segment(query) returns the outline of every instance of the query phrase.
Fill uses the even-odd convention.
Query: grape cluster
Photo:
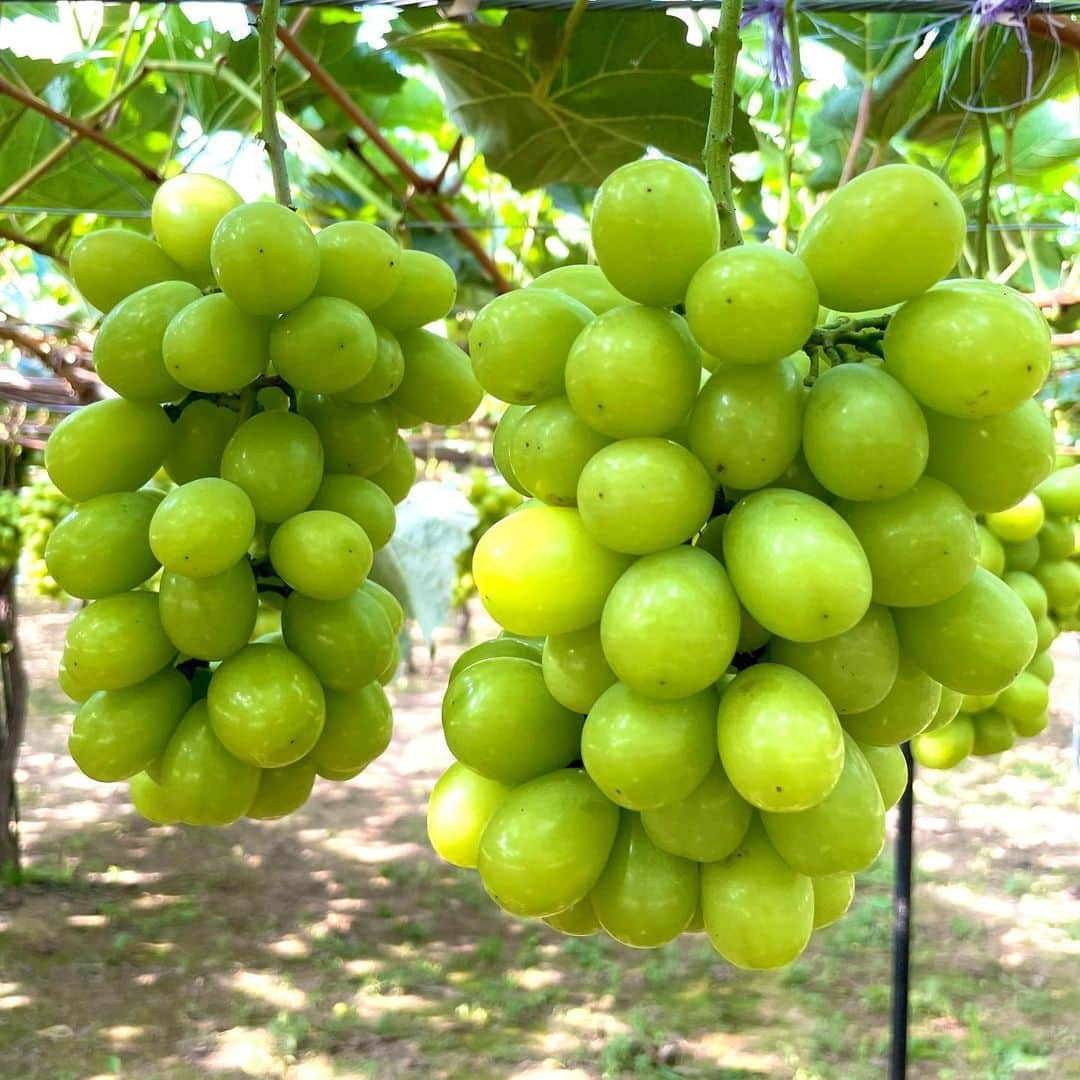
[[[392,595],[368,578],[374,553],[392,537],[396,508],[415,480],[415,460],[398,426],[464,421],[482,397],[463,352],[422,326],[447,315],[455,299],[456,281],[448,266],[426,253],[409,251],[372,224],[342,221],[314,234],[299,216],[277,203],[244,203],[230,185],[211,177],[185,174],[162,185],[151,206],[155,240],[111,228],[85,236],[71,254],[71,272],[87,300],[106,312],[93,349],[98,375],[117,395],[76,412],[57,427],[46,448],[46,466],[57,488],[78,504],[49,537],[48,569],[66,592],[89,602],[70,623],[60,670],[61,685],[80,704],[68,743],[73,759],[88,776],[103,783],[128,779],[134,807],[149,820],[221,827],[240,817],[281,817],[303,805],[318,777],[349,780],[387,748],[392,711],[382,687],[395,674],[402,610]],[[167,491],[151,481],[164,468]]]
[[[1052,474],[1018,504],[1005,510],[986,514],[978,527],[980,542],[979,562],[983,568],[1002,579],[1021,599],[1036,622],[1037,656],[1005,688],[997,692],[964,695],[953,720],[940,719],[912,739],[912,754],[921,765],[937,769],[952,769],[970,755],[993,756],[1012,748],[1017,737],[1031,738],[1041,734],[1048,724],[1049,687],[1054,675],[1054,664],[1048,649],[1063,628],[1075,627],[1080,601],[1080,565],[1076,562],[1075,519],[1080,513],[1080,465],[1066,465]]]
[[[467,485],[464,489],[465,495],[478,514],[477,522],[471,532],[469,546],[462,550],[457,559],[457,574],[453,590],[452,605],[463,609],[475,592],[475,584],[471,571],[473,553],[480,538],[486,531],[522,503],[522,495],[505,483],[492,483],[488,473],[478,468],[471,471]]]
[[[55,599],[61,597],[64,591],[49,571],[45,556],[49,539],[57,526],[72,509],[72,503],[42,473],[35,471],[27,485],[20,490],[18,500],[18,530],[17,543],[22,546],[24,571],[28,582],[38,595]]]
[[[944,280],[961,254],[966,220],[959,200],[935,174],[909,165],[879,167],[841,188],[808,224],[795,254],[759,244],[718,249],[718,218],[708,188],[694,171],[670,160],[649,159],[616,169],[597,191],[590,226],[599,266],[565,267],[487,305],[469,333],[474,373],[485,390],[511,404],[496,434],[495,457],[504,477],[529,500],[480,538],[472,565],[480,599],[505,632],[465,653],[453,670],[441,713],[446,741],[457,761],[439,781],[429,803],[428,830],[436,851],[456,865],[477,868],[487,893],[504,909],[576,935],[603,930],[625,944],[649,948],[702,928],[725,959],[746,968],[780,967],[799,956],[814,930],[838,919],[851,903],[854,874],[871,864],[884,845],[885,815],[908,783],[901,743],[953,719],[964,701],[1014,687],[1049,636],[1028,610],[1036,590],[979,566],[979,513],[999,535],[1054,465],[1053,431],[1034,396],[1050,366],[1050,332],[1036,309],[1012,290],[978,281]],[[819,305],[860,318],[830,316],[819,329]]]

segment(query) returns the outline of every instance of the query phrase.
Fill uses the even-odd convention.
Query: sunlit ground
[[[34,689],[28,744],[22,761],[23,833],[32,885],[0,899],[0,1078],[74,1078],[407,1077],[429,1078],[768,1077],[862,1080],[886,1075],[891,854],[864,875],[850,917],[815,939],[804,958],[786,972],[755,976],[730,969],[700,937],[648,954],[596,939],[572,940],[502,916],[486,899],[475,877],[440,864],[425,847],[422,810],[426,793],[447,760],[438,725],[439,686],[458,647],[448,634],[433,665],[416,649],[420,673],[396,686],[396,739],[389,754],[349,785],[320,785],[305,810],[280,823],[248,823],[221,832],[149,826],[133,815],[122,792],[83,779],[63,753],[70,709],[50,682],[66,615],[48,608],[23,620],[22,633]],[[1076,1024],[1080,943],[1078,801],[1068,746],[1076,686],[1075,641],[1058,644],[1053,726],[1042,738],[998,759],[968,763],[955,774],[924,774],[919,782],[911,1076],[945,1078],[1080,1077]]]

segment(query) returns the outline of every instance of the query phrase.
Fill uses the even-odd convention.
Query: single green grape
[[[327,472],[323,477],[317,492],[310,505],[311,510],[332,511],[350,518],[363,529],[375,551],[379,550],[389,542],[396,526],[396,513],[393,502],[383,489],[371,479],[338,473]]]
[[[162,342],[162,353],[167,374],[181,385],[193,390],[216,393],[236,392],[246,386],[265,372],[270,358],[269,344],[271,327],[267,319],[248,314],[223,293],[212,293],[190,303],[176,314],[168,324]]]
[[[154,511],[149,529],[149,542],[155,558],[168,570],[194,579],[222,574],[245,555],[253,539],[256,521],[252,502],[238,485],[219,478],[207,477],[173,488]]]
[[[1036,486],[1036,493],[1039,497],[1047,514],[1062,517],[1075,517],[1080,515],[1080,465],[1073,465],[1050,473]]]
[[[259,202],[235,207],[222,217],[211,236],[210,259],[215,279],[222,291],[238,308],[252,315],[269,316],[288,311],[298,306],[313,293],[320,271],[320,248],[307,225],[296,213],[277,203]]]
[[[622,440],[597,450],[583,467],[577,486],[577,503],[584,527],[605,547],[631,554],[646,554],[672,547],[690,539],[708,519],[714,504],[714,485],[702,464],[686,447],[662,438],[636,438]],[[541,406],[521,423],[518,438],[534,416]],[[519,478],[524,473],[515,466]]]
[[[537,505],[528,505],[496,523],[478,540],[471,568],[483,606],[499,624],[516,633],[541,636],[577,630],[599,621],[609,592],[632,559],[604,548],[587,533],[575,509]]]
[[[989,756],[1001,753],[1011,748],[1015,742],[1015,730],[1009,718],[991,708],[971,718],[974,728],[974,737],[971,753],[976,756]]]
[[[928,731],[936,730],[943,727],[958,715],[966,699],[966,695],[942,686],[940,701],[930,722],[923,730]]]
[[[541,650],[529,643],[514,638],[500,637],[479,643],[462,652],[450,669],[448,677],[448,685],[471,667],[483,660],[501,657],[508,657],[524,659],[539,664],[541,660]],[[587,710],[572,709],[582,713]]]
[[[542,654],[542,668],[544,680],[549,691],[558,702],[576,713],[587,714],[603,692],[616,683],[616,678],[604,656],[599,623],[581,629],[548,637],[545,641]]]
[[[151,207],[151,224],[158,243],[170,257],[186,270],[207,279],[211,275],[210,256],[211,238],[218,223],[225,214],[244,201],[238,192],[225,181],[211,175],[192,173],[183,173],[167,180],[156,190]]]
[[[386,231],[370,223],[355,221],[342,221],[330,225],[316,233],[319,258],[319,270],[314,296],[340,298],[368,312],[387,302],[401,284],[403,277],[403,253],[397,241]]]
[[[591,778],[611,801],[629,810],[649,810],[687,797],[704,780],[716,758],[716,694],[711,688],[695,695],[674,700],[658,700],[642,696],[619,682],[602,693],[590,711],[580,736],[580,756]]]
[[[1001,576],[1005,569],[1005,553],[1002,542],[980,523],[977,527],[977,535],[979,548],[977,564],[996,576]]]
[[[65,649],[58,664],[57,675],[58,684],[63,693],[71,700],[80,704],[88,699],[95,691],[95,687],[84,683],[71,669],[69,665],[69,658]]]
[[[358,689],[378,679],[391,660],[395,636],[381,603],[368,593],[358,590],[344,598],[336,600],[319,600],[293,592],[286,601],[282,615],[282,630],[286,645],[306,661],[327,689],[346,691]]]
[[[1047,650],[1059,634],[1059,627],[1056,621],[1049,617],[1036,621],[1037,641],[1037,652],[1042,652]]]
[[[806,947],[813,929],[814,895],[811,879],[790,868],[773,848],[760,821],[753,821],[737,849],[723,860],[704,864],[701,873],[701,902],[706,930],[713,945],[724,959],[741,969],[761,970],[781,967],[794,961]]]
[[[953,768],[971,754],[974,746],[975,728],[971,716],[961,714],[943,728],[915,736],[911,741],[912,756],[919,765],[927,768],[940,770]]]
[[[242,559],[220,574],[195,578],[165,571],[162,577],[159,596],[160,617],[167,636],[182,654],[204,660],[223,660],[246,646],[255,630],[258,605],[258,596],[253,572],[247,559]]]
[[[737,848],[745,835],[754,813],[753,809],[736,790],[717,757],[703,781],[684,798],[642,812],[641,821],[653,843],[663,850],[702,863],[724,859]]]
[[[1042,562],[1034,568],[1033,575],[1042,586],[1047,596],[1049,608],[1056,614],[1071,611],[1080,599],[1080,565],[1071,560],[1065,560]]]
[[[395,505],[402,502],[408,495],[417,478],[417,459],[409,442],[399,434],[395,438],[390,458],[384,466],[370,475],[373,482],[383,490]]]
[[[153,575],[159,564],[149,545],[149,527],[158,502],[144,492],[116,492],[98,496],[78,506],[58,523],[49,535],[44,553],[47,570],[65,592],[82,599],[95,599],[132,589]]]
[[[925,410],[931,446],[926,473],[953,487],[974,512],[991,512],[1004,510],[1014,505],[1049,475],[1053,467],[1055,447],[1051,425],[1040,403],[1033,399],[1008,412],[980,419],[960,419]]]
[[[441,858],[455,866],[472,869],[477,865],[482,834],[494,813],[512,791],[511,786],[486,777],[456,761],[442,775],[434,786],[427,806],[427,833],[432,847]]]
[[[106,316],[99,328],[93,351],[95,368],[102,381],[128,400],[156,403],[176,400],[184,395],[185,389],[166,370],[163,352],[163,341],[168,324],[181,310],[201,297],[200,289],[188,282],[170,281],[147,286],[119,302]]]
[[[860,743],[859,748],[874,775],[886,811],[894,807],[899,801],[907,787],[909,780],[909,772],[907,762],[899,745],[881,747]]]
[[[299,656],[280,646],[267,644],[251,644],[227,659],[213,672],[208,691],[209,718],[215,733],[229,752],[242,761],[264,768],[283,767],[301,759],[316,745],[323,728],[325,717],[325,697],[314,672]]]
[[[531,404],[562,395],[564,391],[564,371],[569,351],[578,335],[595,317],[586,306],[559,291],[522,289],[498,295],[479,312],[469,333],[469,350],[476,379],[488,393],[512,404]]]
[[[1039,717],[1046,712],[1049,705],[1049,688],[1037,675],[1024,671],[1019,674],[1013,682],[1000,693],[995,704],[996,708],[1015,723],[1027,723]]]
[[[583,718],[560,705],[546,689],[540,666],[531,660],[505,656],[478,661],[457,676],[446,692],[442,707],[442,722],[447,745],[456,758],[483,775],[513,786],[564,766],[578,758]]]
[[[927,423],[916,401],[903,386],[883,370],[864,364],[842,364],[823,373],[814,384],[806,403],[802,449],[811,471],[824,487],[842,498],[859,501],[890,499],[910,489],[922,475],[928,456]]]
[[[862,744],[881,746],[899,745],[925,729],[934,717],[941,700],[942,686],[923,670],[905,653],[901,651],[897,675],[892,687],[883,700],[871,708],[858,713],[845,714],[841,721],[846,731]],[[894,619],[901,613],[894,611]]]
[[[1040,558],[1039,542],[1037,537],[1031,537],[1018,543],[1002,542],[1005,560],[1005,569],[1009,571],[1029,571],[1037,564]]]
[[[167,416],[158,405],[115,398],[96,402],[70,414],[56,426],[46,444],[44,462],[52,483],[72,501],[82,502],[102,494],[136,490],[157,472],[170,448],[173,431]]]
[[[870,866],[881,852],[885,841],[885,808],[874,773],[855,740],[844,733],[844,766],[837,783],[823,801],[810,809],[795,813],[762,813],[761,820],[773,846],[787,864],[799,872],[812,876],[859,872]]]
[[[815,683],[827,696],[838,714],[861,712],[880,703],[892,688],[899,667],[899,648],[895,627],[889,610],[873,603],[859,622],[845,633],[817,642],[800,643],[774,637],[769,641],[767,659],[798,671]]]
[[[728,573],[740,601],[758,623],[772,633],[796,642],[820,641],[851,629],[865,615],[872,597],[871,569],[855,535],[840,514],[815,498],[793,490],[773,489],[753,493],[740,501],[729,516],[724,529],[723,545]]]
[[[614,288],[638,303],[668,307],[682,302],[694,273],[718,249],[719,225],[714,198],[700,175],[684,164],[670,159],[646,158],[619,167],[609,174],[596,192],[591,213],[591,237],[602,272]]]
[[[797,252],[814,277],[822,305],[841,312],[857,312],[886,307],[924,292],[953,269],[962,251],[966,232],[966,214],[959,200],[946,183],[931,170],[908,164],[881,166],[860,175],[836,191],[803,229]]]
[[[1018,292],[1006,286],[979,280],[952,280],[940,284],[905,304],[891,318],[884,337],[885,369],[907,387],[920,402],[938,412],[955,417],[978,418],[997,415],[1020,406],[1039,390],[1051,368],[1050,329],[1040,310]]]
[[[519,485],[534,496],[551,505],[573,506],[577,503],[578,482],[586,463],[599,451],[610,444],[610,440],[593,429],[577,416],[566,397],[562,396],[548,399],[527,410],[514,425],[509,451],[512,474]]]
[[[68,749],[75,763],[85,775],[100,782],[109,783],[130,777],[142,771],[162,755],[174,730],[191,703],[191,690],[187,680],[174,668],[169,667],[141,682],[121,689],[95,692],[78,710],[68,740]]]
[[[874,602],[897,607],[922,606],[940,601],[960,590],[975,572],[979,551],[979,536],[974,516],[954,489],[931,477],[922,477],[910,490],[893,498],[874,502],[841,502],[834,507],[851,528],[865,554],[872,573]]]
[[[786,251],[762,243],[728,248],[709,257],[695,273],[687,289],[685,305],[688,324],[698,344],[721,363],[761,364],[777,361],[802,347],[814,329],[818,314],[818,298],[815,283],[804,262]]]
[[[203,699],[195,702],[184,715],[169,741],[161,762],[161,787],[168,805],[172,807],[178,820],[198,826],[225,826],[245,815],[255,799],[262,775],[258,767],[235,758],[220,741],[211,725],[207,701]]]
[[[352,404],[367,403],[386,399],[400,386],[405,374],[404,354],[399,341],[389,330],[379,326],[374,326],[376,338],[375,360],[370,370],[361,380],[335,396],[340,400]]]
[[[98,690],[115,690],[141,682],[158,672],[173,660],[176,650],[163,629],[159,615],[157,594],[143,590],[109,596],[95,600],[77,612],[69,624],[66,635],[65,663],[74,678],[84,686]]]
[[[438,257],[425,251],[403,249],[400,258],[400,276],[396,286],[387,299],[372,309],[366,309],[375,322],[385,326],[396,334],[421,327],[445,318],[453,308],[457,292],[457,280],[451,267]]]
[[[700,392],[689,418],[689,447],[705,466],[717,486],[747,490],[758,488],[777,480],[791,464],[798,452],[802,434],[805,391],[795,369],[786,359],[755,365],[726,364],[718,366]]]
[[[240,416],[235,410],[205,399],[198,399],[187,403],[173,425],[174,435],[171,447],[164,460],[165,471],[176,484],[184,484],[192,480],[218,475],[225,446],[240,423]]]
[[[544,918],[543,921],[552,928],[565,935],[574,936],[589,936],[598,932],[602,927],[593,909],[591,901],[586,897],[566,910]]]
[[[711,556],[697,548],[682,546],[642,557],[623,573],[604,604],[601,622],[602,649],[613,672],[632,689],[651,698],[683,698],[705,689],[717,680],[732,660],[740,630],[739,604],[723,567]]]
[[[1040,652],[1033,659],[1026,670],[1038,676],[1042,681],[1048,685],[1052,682],[1055,672],[1055,667],[1053,659],[1047,652]]]
[[[624,812],[605,869],[588,896],[593,910],[602,927],[616,940],[635,948],[654,948],[673,940],[688,926],[698,906],[699,890],[699,868],[694,862],[664,851],[654,844],[641,824],[639,815]]]
[[[630,303],[629,299],[617,291],[605,277],[599,266],[582,264],[560,266],[541,274],[530,282],[528,287],[535,289],[552,289],[560,292],[590,309],[594,314],[599,315],[613,308]]]
[[[566,360],[565,373],[566,393],[575,412],[596,431],[613,438],[667,434],[685,418],[695,400],[700,380],[700,352],[681,317],[663,309],[632,305],[612,310],[590,322],[574,341]]]
[[[427,422],[444,426],[465,423],[482,403],[483,391],[473,374],[469,358],[461,349],[444,338],[422,329],[397,331],[405,360],[404,377],[388,401]]]
[[[477,865],[484,888],[499,906],[518,916],[545,917],[564,911],[587,897],[606,866],[619,824],[619,809],[610,803],[582,770],[564,769],[541,776],[514,788],[495,810],[481,836]]]
[[[179,812],[160,784],[144,771],[135,775],[129,779],[129,798],[134,809],[145,819],[153,823],[166,825],[179,822]]]
[[[936,604],[918,608],[897,609],[894,613],[901,646],[930,676],[949,688],[969,694],[993,693],[1004,689],[1030,661],[1036,652],[1037,633],[1034,621],[1023,602],[1006,584],[983,568],[979,568],[971,579],[958,593]]]
[[[154,240],[133,231],[120,228],[108,228],[87,233],[72,248],[68,269],[77,288],[86,301],[106,314],[123,299],[150,285],[184,279],[184,272]]]
[[[256,414],[238,427],[227,444],[222,456],[221,477],[242,489],[249,498],[259,521],[276,524],[307,508],[314,498],[322,482],[324,455],[319,433],[310,421],[296,414],[275,411]]]
[[[312,790],[316,774],[313,766],[308,759],[302,759],[287,766],[263,770],[254,801],[249,807],[246,816],[258,820],[272,820],[281,818],[298,810],[307,800]]]
[[[380,605],[391,627],[392,632],[396,635],[400,634],[405,621],[405,613],[402,605],[393,593],[377,582],[369,578],[363,582],[360,588],[363,593]]]
[[[1049,711],[1036,714],[1030,714],[1021,718],[1010,717],[1010,722],[1013,728],[1015,735],[1026,738],[1033,738],[1039,735],[1048,727],[1050,720]]]
[[[329,510],[309,510],[287,519],[275,531],[270,544],[270,558],[275,571],[290,587],[307,596],[322,600],[337,600],[346,597],[359,587],[371,569],[373,558],[372,546],[362,528],[347,516]]]
[[[496,469],[509,486],[523,496],[529,496],[530,492],[517,477],[513,467],[511,456],[514,439],[517,428],[524,417],[530,410],[530,406],[509,405],[499,420],[492,437],[492,455]]]
[[[320,776],[335,781],[350,779],[359,774],[386,750],[390,743],[393,730],[393,716],[389,701],[379,682],[372,682],[358,689],[345,691],[329,690],[325,692],[325,723],[321,734],[309,756]]]
[[[315,426],[324,449],[326,469],[331,472],[370,477],[390,461],[398,435],[394,417],[388,403],[350,404],[329,397],[306,395],[300,401],[301,413]]]
[[[1059,518],[1047,516],[1037,538],[1039,547],[1039,559],[1046,561],[1053,561],[1068,558],[1076,552],[1076,543],[1072,523]]]
[[[814,920],[813,925],[815,930],[824,928],[837,922],[848,910],[853,899],[855,882],[853,874],[837,874],[812,878],[814,909]]]
[[[820,803],[836,785],[844,764],[844,740],[837,714],[823,693],[809,679],[792,669],[774,663],[759,663],[738,673],[721,695],[718,716],[718,748],[724,770],[741,796],[758,809],[784,813],[806,810]]]
[[[1049,602],[1047,591],[1037,578],[1026,572],[1010,571],[1004,574],[1002,579],[1020,598],[1024,603],[1033,619],[1037,620],[1044,617],[1048,614]]]
[[[368,375],[376,360],[378,344],[373,324],[363,310],[349,301],[330,296],[314,296],[281,317],[274,325],[269,338],[269,352],[275,371],[297,390],[321,394],[336,394],[353,386]]]

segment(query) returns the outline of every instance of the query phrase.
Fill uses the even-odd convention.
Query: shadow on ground
[[[423,801],[447,759],[438,724],[439,689],[454,647],[441,648],[434,666],[396,688],[396,742],[386,757],[349,785],[321,785],[306,808],[280,823],[244,823],[222,832],[149,826],[131,813],[123,792],[86,781],[63,753],[69,710],[49,681],[66,615],[45,611],[24,620],[34,691],[31,731],[21,769],[30,885],[0,900],[0,1077],[53,1078],[121,1075],[140,1078],[527,1077],[877,1078],[884,1075],[887,1035],[891,873],[888,852],[862,879],[851,916],[815,939],[805,956],[786,972],[754,976],[731,969],[698,937],[646,954],[597,939],[566,940],[538,925],[509,920],[489,904],[475,876],[440,864],[424,844]],[[1070,778],[1068,704],[1074,699],[1075,669],[1070,646],[1059,651],[1058,711],[1049,734],[997,761],[972,763],[955,775],[929,774],[919,783],[911,1076],[950,1078],[1076,1075],[1076,958],[1080,945],[1076,900],[1075,789]]]

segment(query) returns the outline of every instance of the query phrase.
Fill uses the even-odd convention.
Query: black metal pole
[[[889,1080],[904,1080],[907,1074],[910,938],[912,891],[913,817],[914,809],[913,797],[914,765],[909,744],[905,743],[902,748],[908,768],[908,784],[900,801],[895,850],[894,916],[892,956],[891,1036],[890,1041]]]

